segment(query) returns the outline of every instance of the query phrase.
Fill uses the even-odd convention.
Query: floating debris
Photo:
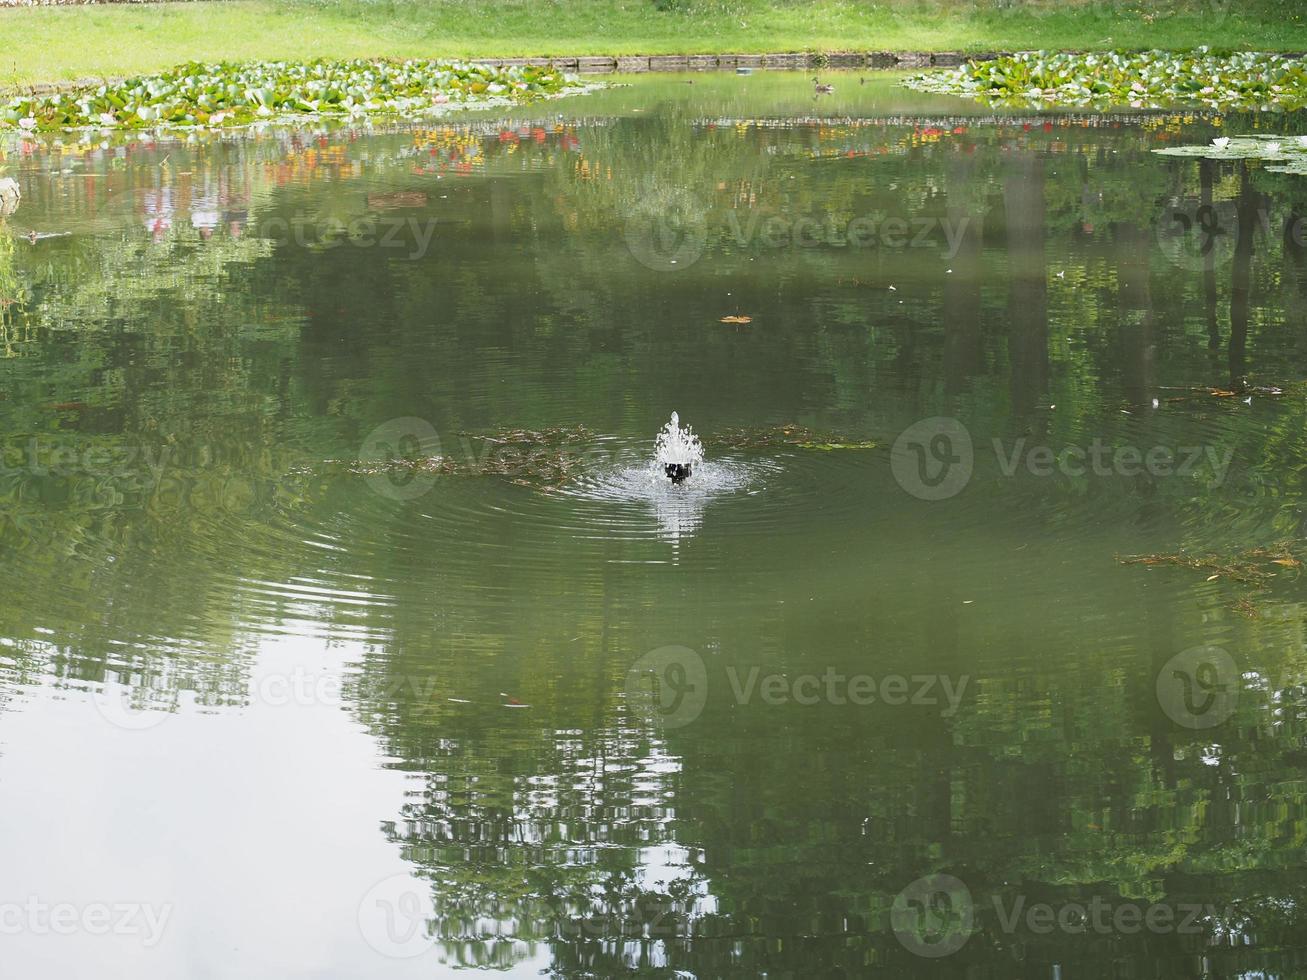
[[[1276,398],[1284,396],[1287,389],[1294,387],[1303,388],[1302,382],[1291,385],[1264,385],[1244,384],[1229,388],[1206,386],[1187,389],[1186,393],[1168,397],[1164,400],[1169,403],[1175,403],[1208,398],[1228,399],[1237,398],[1247,401],[1254,395],[1259,397]],[[1158,399],[1153,399],[1153,407],[1158,407]]]
[[[864,450],[876,448],[878,444],[873,441],[852,440],[832,433],[818,432],[802,426],[787,424],[769,428],[729,429],[713,435],[713,443],[741,450],[754,450],[775,447],[788,447],[822,451],[847,450]]]
[[[1196,556],[1183,553],[1118,556],[1116,561],[1128,565],[1139,564],[1151,566],[1168,565],[1187,568],[1206,573],[1206,581],[1225,579],[1242,584],[1258,586],[1265,585],[1279,573],[1272,565],[1282,568],[1295,569],[1302,567],[1303,562],[1294,552],[1294,542],[1284,541],[1270,546],[1251,548],[1231,556],[1210,555]]]
[[[461,460],[449,455],[395,457],[385,460],[327,461],[329,465],[341,465],[351,474],[367,476],[398,472],[406,472],[448,476],[491,476],[503,478],[516,485],[538,488],[557,488],[572,480],[584,459],[584,454],[571,451],[566,447],[593,439],[589,430],[582,426],[566,428],[550,428],[541,430],[511,429],[488,434],[459,433],[467,441],[465,457]],[[486,444],[480,451],[470,445],[471,440]]]

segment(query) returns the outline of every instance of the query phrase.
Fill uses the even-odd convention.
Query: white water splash
[[[688,426],[684,428],[680,426],[678,413],[673,412],[669,421],[657,435],[655,446],[655,456],[659,465],[676,464],[695,466],[703,461],[703,450],[699,439]]]

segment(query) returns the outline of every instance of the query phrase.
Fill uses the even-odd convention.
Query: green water
[[[1252,130],[1249,117],[1007,115],[834,74],[835,94],[816,98],[806,75],[652,77],[591,96],[398,131],[281,131],[206,141],[6,144],[3,165],[24,192],[0,239],[0,788],[0,963],[17,977],[426,978],[477,965],[519,976],[1307,977],[1302,918],[1307,850],[1307,587],[1296,565],[1307,497],[1307,181],[1243,165],[1156,157],[1152,148]],[[676,490],[649,475],[654,435],[673,410],[703,438],[706,462]],[[1194,567],[1118,560],[1183,552],[1219,560]],[[1263,131],[1307,131],[1303,119],[1276,117]]]

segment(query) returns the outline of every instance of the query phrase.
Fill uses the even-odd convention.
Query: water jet
[[[703,453],[699,438],[695,436],[689,427],[681,428],[678,414],[673,412],[669,421],[656,436],[655,455],[664,475],[675,485],[680,485],[691,476],[695,465],[703,461]]]

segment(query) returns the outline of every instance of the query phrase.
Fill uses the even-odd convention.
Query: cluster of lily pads
[[[992,105],[1019,107],[1079,106],[1104,109],[1115,106],[1152,109],[1187,105],[1218,110],[1289,111],[1307,107],[1307,64],[1297,58],[1259,52],[1243,52],[1219,55],[1204,47],[1185,53],[1163,51],[1078,53],[1026,52],[987,61],[973,61],[955,69],[918,74],[905,80],[905,86],[920,91],[968,96]]]
[[[347,118],[378,115],[413,117],[432,113],[441,107],[525,100],[562,94],[585,87],[576,77],[544,66],[496,66],[427,60],[320,60],[311,62],[189,63],[160,73],[100,84],[87,84],[52,93],[20,95],[0,105],[0,127],[36,132],[91,128],[154,129],[164,127],[187,128],[240,126],[276,118]]]
[[[1172,156],[1191,157],[1220,160],[1259,160],[1274,164],[1264,169],[1273,172],[1296,174],[1307,174],[1307,136],[1284,136],[1248,135],[1244,136],[1214,138],[1210,144],[1167,147],[1155,150],[1155,153]]]

